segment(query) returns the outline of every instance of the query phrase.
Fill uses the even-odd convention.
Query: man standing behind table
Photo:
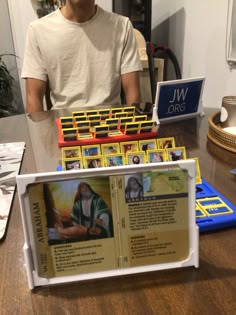
[[[105,11],[96,4],[94,0],[66,0],[65,6],[42,18],[31,23],[28,30],[22,74],[22,78],[26,78],[26,88],[27,112],[43,111],[43,101],[48,80],[50,88],[53,108],[58,109],[66,107],[91,106],[105,104],[112,106],[120,103],[121,83],[125,94],[127,104],[140,102],[139,73],[142,69],[137,49],[136,41],[130,20],[126,17]]]

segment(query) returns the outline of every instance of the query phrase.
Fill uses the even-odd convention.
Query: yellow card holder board
[[[182,160],[177,162],[168,162],[93,169],[23,175],[16,176],[25,238],[24,251],[29,288],[32,289],[37,286],[49,285],[91,279],[146,272],[150,271],[191,266],[199,267],[198,228],[195,222],[195,160],[186,161]],[[88,223],[82,214],[84,204],[82,200],[86,192],[86,199],[91,198],[90,204],[98,204]]]

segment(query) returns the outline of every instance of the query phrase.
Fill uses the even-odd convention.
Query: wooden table
[[[215,314],[236,314],[236,229],[232,228],[206,233],[200,235],[200,265],[198,269],[193,267],[102,279],[48,287],[37,288],[33,291],[29,291],[24,264],[23,248],[24,240],[18,197],[16,193],[14,201],[6,237],[0,244],[0,264],[1,268],[0,279],[0,314],[43,314],[90,314],[94,315],[127,314],[176,314]],[[178,146],[186,146],[188,157],[199,157],[202,175],[210,184],[232,202],[236,202],[236,177],[228,171],[236,167],[236,155],[219,148],[207,140],[208,123],[207,118],[208,114],[216,111],[206,111],[207,115],[203,118],[195,118],[179,122],[161,125],[158,132],[158,137],[174,136]],[[55,118],[67,112],[51,112],[28,117],[23,115],[0,119],[0,142],[23,141],[27,143],[21,173],[31,173],[37,171],[55,170],[60,158],[60,151],[57,146],[57,132],[54,122]]]

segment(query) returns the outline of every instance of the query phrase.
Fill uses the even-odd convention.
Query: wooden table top
[[[24,238],[18,197],[16,192],[5,239],[0,244],[0,314],[97,314],[124,314],[187,314],[236,314],[236,228],[231,228],[200,234],[200,261],[199,268],[189,267],[124,276],[93,280],[46,287],[40,287],[30,292],[28,286],[23,251]],[[160,125],[158,132],[158,137],[175,137],[176,145],[186,147],[188,157],[199,157],[202,176],[216,189],[235,205],[236,199],[236,177],[228,171],[236,167],[236,155],[216,146],[207,139],[208,124],[207,119],[209,113],[217,112],[213,110],[206,111],[206,116]],[[57,133],[54,122],[55,117],[62,116],[61,112],[52,112],[29,117],[22,115],[0,119],[0,142],[26,141],[26,148],[21,173],[28,173],[55,170],[60,158],[60,151],[57,145]]]

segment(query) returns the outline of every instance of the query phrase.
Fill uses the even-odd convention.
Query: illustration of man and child
[[[56,224],[54,221],[54,229],[56,230],[53,237],[58,240],[79,241],[83,241],[95,239],[99,239],[108,238],[113,236],[113,224],[111,211],[101,196],[94,191],[89,184],[85,182],[81,182],[78,186],[77,191],[75,195],[73,207],[70,214],[70,218],[63,222],[63,218],[58,218],[58,215],[56,215]]]

